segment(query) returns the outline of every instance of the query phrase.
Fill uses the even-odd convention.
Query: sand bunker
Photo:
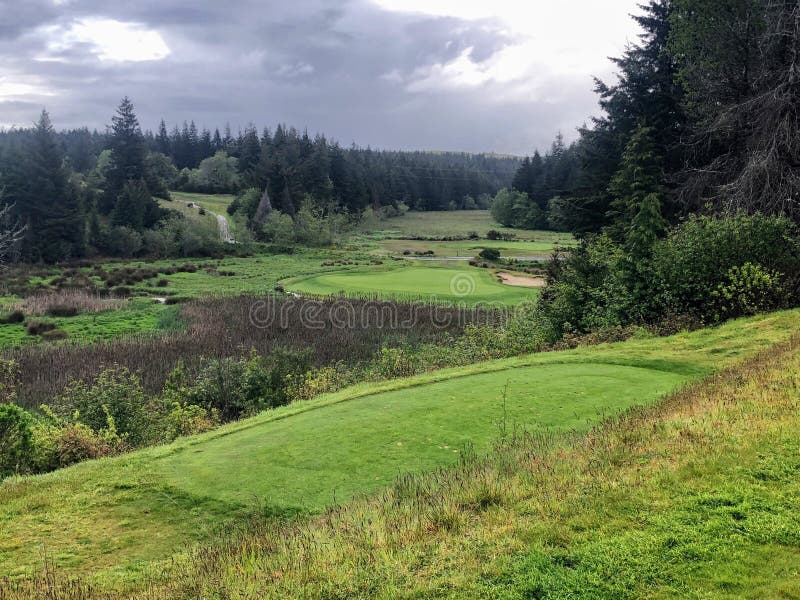
[[[532,277],[512,274],[503,272],[499,272],[498,275],[502,283],[508,285],[518,287],[540,288],[546,285],[545,279],[538,277]]]

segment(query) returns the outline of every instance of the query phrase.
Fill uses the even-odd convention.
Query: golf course
[[[374,267],[317,274],[289,279],[283,282],[285,289],[301,294],[319,296],[379,297],[401,300],[439,300],[447,302],[459,302],[469,305],[488,303],[511,305],[531,300],[537,295],[535,290],[512,287],[500,283],[491,271],[467,267],[454,266],[450,263],[433,264],[427,263],[396,267]]]
[[[554,434],[587,430],[604,419],[634,406],[647,405],[686,384],[785,340],[798,330],[798,313],[794,311],[734,321],[715,328],[663,338],[646,338],[620,343],[485,362],[391,381],[363,384],[264,413],[205,434],[180,439],[172,444],[81,464],[46,475],[8,480],[0,487],[0,573],[14,578],[38,573],[46,559],[65,571],[114,585],[128,585],[189,545],[212,539],[217,532],[253,512],[285,517],[316,512],[384,487],[404,473],[426,471],[455,464],[466,450],[484,455],[501,438],[523,431]]]

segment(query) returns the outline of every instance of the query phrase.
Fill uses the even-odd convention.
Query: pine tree
[[[148,177],[145,162],[145,146],[132,102],[125,96],[112,120],[112,135],[110,140],[111,154],[111,164],[107,178],[106,197],[111,196],[113,200],[113,219],[116,224],[129,226],[139,231],[156,223],[160,217],[161,212],[157,204],[152,198],[145,182]]]
[[[70,181],[69,172],[64,163],[64,156],[47,112],[43,110],[40,117],[17,162],[17,170],[11,180],[9,199],[14,204],[21,221],[27,226],[23,250],[26,260],[53,262],[81,256],[84,251],[84,220],[81,200],[77,187]]]
[[[670,49],[674,0],[651,0],[642,6],[642,14],[633,17],[643,30],[638,44],[631,45],[621,57],[613,60],[619,69],[619,82],[615,85],[608,85],[599,80],[595,82],[601,108],[605,115],[594,119],[591,127],[581,128],[581,138],[576,151],[580,169],[577,181],[567,200],[571,204],[572,222],[570,226],[575,233],[596,232],[608,225],[608,217],[615,213],[609,208],[613,197],[610,193],[611,181],[619,170],[625,148],[641,122],[652,128],[652,141],[662,172],[667,176],[678,172],[683,166],[683,150],[680,141],[688,120],[684,106],[684,94],[678,78],[679,65]],[[664,195],[664,213],[670,219],[680,211],[671,195]]]
[[[112,129],[110,142],[111,154],[111,166],[107,178],[108,186],[107,190],[115,199],[128,181],[143,179],[145,174],[145,148],[142,134],[132,103],[129,98],[125,97],[118,108],[116,114],[112,119]]]
[[[622,158],[621,166],[609,185],[609,193],[613,199],[607,217],[610,224],[606,231],[617,241],[624,239],[626,231],[639,211],[646,197],[653,194],[660,197],[663,192],[663,163],[653,141],[651,128],[639,125],[627,145]]]
[[[128,227],[137,231],[143,231],[147,220],[149,209],[148,205],[152,203],[152,199],[143,180],[129,180],[124,186],[112,215],[112,221],[114,225]]]
[[[159,129],[156,139],[156,145],[157,151],[167,156],[171,156],[171,145],[165,122],[162,118],[160,122]]]

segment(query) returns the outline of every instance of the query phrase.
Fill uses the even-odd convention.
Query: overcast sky
[[[571,140],[576,126],[597,111],[591,76],[610,78],[614,71],[607,57],[619,54],[638,32],[628,15],[637,10],[634,0],[129,0],[0,0],[0,127],[31,124],[45,105],[58,129],[82,125],[104,129],[122,95],[131,96],[143,127],[155,129],[162,116],[170,125],[188,118],[211,129],[230,123],[234,131],[250,123],[273,126],[280,122],[325,133],[338,141],[382,148],[462,150],[525,154],[537,147],[545,149],[559,129]]]

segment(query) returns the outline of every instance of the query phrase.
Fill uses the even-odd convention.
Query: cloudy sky
[[[345,144],[353,142],[383,148],[462,150],[522,154],[547,147],[558,130],[573,138],[575,127],[596,111],[591,76],[611,77],[614,69],[606,57],[618,54],[638,33],[628,15],[637,9],[635,0],[249,0],[0,0],[0,127],[31,124],[45,105],[58,128],[82,125],[104,129],[122,95],[131,96],[143,126],[154,129],[162,116],[170,124],[189,118],[212,129],[230,123],[234,131],[250,123],[274,126],[278,121],[323,132]]]

